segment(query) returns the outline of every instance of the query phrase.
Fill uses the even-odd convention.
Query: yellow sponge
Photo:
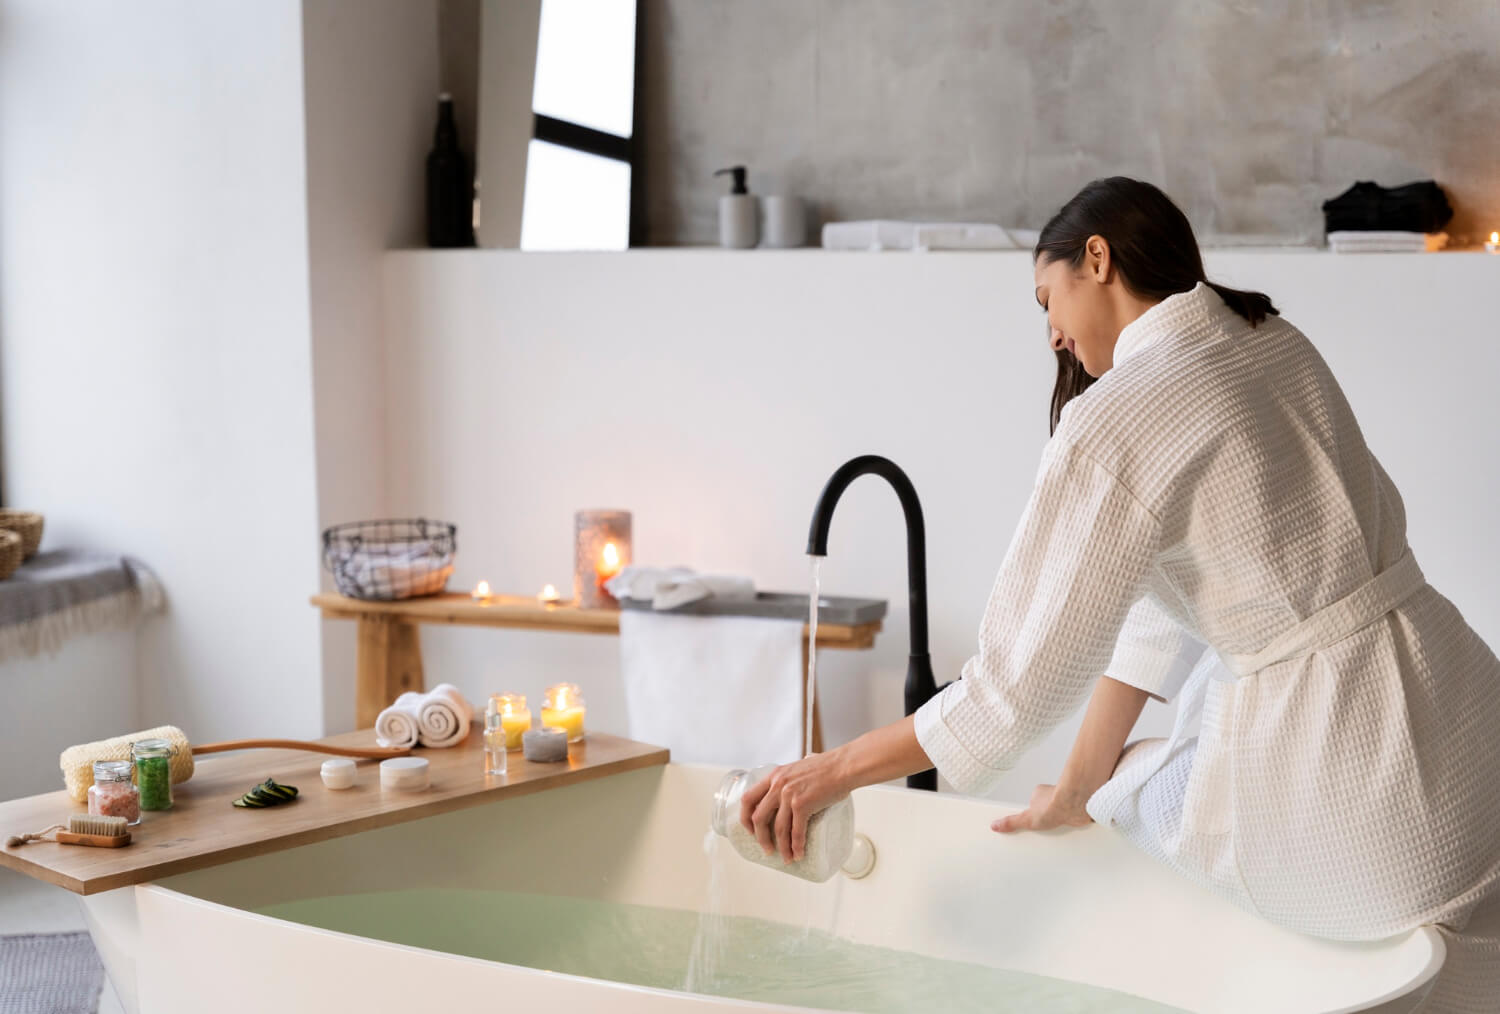
[[[131,742],[156,738],[167,740],[173,747],[170,761],[171,779],[174,784],[188,780],[195,769],[189,740],[181,730],[172,726],[162,726],[148,730],[104,740],[69,747],[60,754],[60,764],[68,793],[74,801],[85,802],[88,789],[93,783],[93,762],[104,760],[131,760]]]

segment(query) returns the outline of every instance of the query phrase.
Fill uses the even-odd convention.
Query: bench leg
[[[381,616],[361,616],[357,622],[356,692],[356,723],[358,728],[373,728],[380,712],[402,693],[408,691],[422,692],[425,688],[418,625]]]

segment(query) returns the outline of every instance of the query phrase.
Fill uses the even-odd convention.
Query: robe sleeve
[[[963,666],[961,677],[916,710],[914,721],[918,742],[941,774],[960,792],[982,795],[1017,758],[1081,705],[1098,677],[1105,673],[1121,630],[1155,555],[1160,532],[1159,520],[1126,487],[1075,444],[1055,437],[1045,447],[1035,485],[1005,554],[981,623],[978,653]]]
[[[1149,595],[1143,595],[1130,609],[1104,673],[1114,679],[1145,691],[1160,701],[1168,701],[1179,692],[1207,648],[1206,643],[1193,636]]]

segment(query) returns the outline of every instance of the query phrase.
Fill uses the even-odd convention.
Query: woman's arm
[[[1099,679],[1091,696],[1084,719],[1058,782],[1054,785],[1039,785],[1033,794],[1028,809],[999,819],[991,825],[995,831],[1044,830],[1063,825],[1080,826],[1092,822],[1084,808],[1087,801],[1113,774],[1126,741],[1150,693],[1106,676]]]
[[[917,740],[912,716],[868,732],[842,746],[775,769],[769,778],[750,788],[741,796],[741,824],[756,837],[766,854],[779,850],[785,862],[804,857],[807,819],[860,786],[875,784],[929,769],[933,766]]]

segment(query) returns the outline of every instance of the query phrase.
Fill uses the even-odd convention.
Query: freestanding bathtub
[[[708,906],[711,866],[705,840],[708,804],[723,769],[670,763],[343,837],[83,898],[90,928],[118,992],[131,1011],[153,1014],[444,1010],[613,1011],[624,1012],[809,1009],[589,978],[371,937],[358,925],[335,931],[257,912],[311,898],[419,889],[520,892],[565,906],[585,899],[692,912]],[[1443,961],[1442,939],[1429,928],[1370,945],[1322,942],[1276,928],[1178,878],[1102,827],[1002,836],[989,830],[990,819],[1017,807],[890,787],[855,792],[856,826],[873,841],[879,858],[870,876],[815,885],[746,862],[724,848],[715,894],[728,913],[827,931],[847,941],[1105,987],[1194,1012],[1408,1011],[1417,1003]],[[449,940],[485,930],[454,925]]]

